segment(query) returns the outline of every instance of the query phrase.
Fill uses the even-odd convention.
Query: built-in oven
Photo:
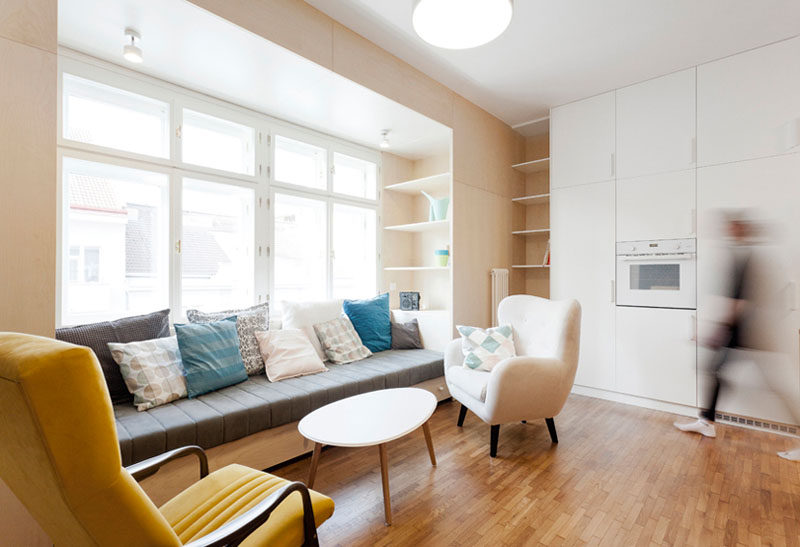
[[[616,305],[624,306],[688,309],[696,309],[697,280],[696,275],[696,240],[692,238],[682,239],[617,242],[616,247]]]

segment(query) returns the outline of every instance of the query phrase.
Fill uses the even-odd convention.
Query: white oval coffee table
[[[354,396],[331,403],[312,412],[299,421],[298,428],[302,435],[315,443],[309,472],[308,487],[313,487],[320,455],[323,445],[350,447],[378,446],[380,459],[386,524],[391,525],[391,508],[390,504],[386,444],[422,427],[432,465],[436,465],[434,450],[428,422],[436,407],[437,401],[433,393],[417,388],[397,388],[370,392]]]

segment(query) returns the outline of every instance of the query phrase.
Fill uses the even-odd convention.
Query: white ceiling
[[[494,42],[472,50],[450,51],[429,46],[416,36],[411,25],[413,0],[305,0],[310,4],[482,107],[512,126],[547,115],[551,107],[685,68],[796,35],[800,30],[800,0],[516,0],[514,17],[507,31]]]
[[[59,0],[59,43],[70,48],[257,111],[376,149],[383,129],[390,128],[391,152],[412,158],[416,158],[448,150],[451,130],[434,121],[183,0]],[[123,60],[124,29],[130,25],[141,33],[144,64],[132,65]]]

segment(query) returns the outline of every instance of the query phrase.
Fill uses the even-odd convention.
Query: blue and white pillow
[[[236,325],[236,316],[219,321],[206,323],[175,324],[177,339],[185,374],[188,397],[193,398],[212,391],[247,380],[248,376],[239,349],[239,340]]]
[[[456,326],[462,338],[462,351],[465,357],[463,366],[468,369],[489,371],[501,361],[507,358],[516,356],[513,338],[513,331],[511,325],[506,325],[488,329],[466,326]]]

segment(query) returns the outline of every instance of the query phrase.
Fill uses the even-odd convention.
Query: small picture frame
[[[420,297],[420,293],[418,292],[401,291],[399,294],[400,310],[407,311],[415,310],[419,310]]]

